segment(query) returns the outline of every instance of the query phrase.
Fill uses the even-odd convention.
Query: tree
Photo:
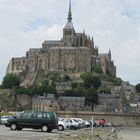
[[[76,87],[75,89],[74,87],[74,92],[75,96],[80,96],[78,97],[82,96],[83,90],[83,88],[81,87]]]
[[[103,72],[100,64],[96,64],[94,70],[96,72],[102,74]]]
[[[94,105],[97,104],[98,104],[98,94],[96,93],[96,89],[92,87],[92,88],[87,89],[85,93],[86,102],[87,104],[91,104],[92,110],[94,110]]]
[[[30,88],[26,87],[27,88],[23,87],[15,87],[12,89],[15,93],[16,94],[22,94],[26,95],[27,93],[27,96],[30,92]]]
[[[63,80],[66,82],[70,81],[70,79],[69,75],[64,75]]]
[[[101,81],[99,77],[95,76],[93,76],[93,74],[89,72],[87,72],[80,75],[80,76],[84,82],[84,86],[87,88],[94,87],[95,89],[99,89],[97,88],[101,85]]]
[[[140,84],[137,84],[135,87],[136,91],[139,92],[140,92]]]
[[[20,80],[18,76],[14,74],[7,74],[3,79],[2,83],[2,87],[5,88],[10,88],[15,87],[13,86],[19,87],[20,83]]]

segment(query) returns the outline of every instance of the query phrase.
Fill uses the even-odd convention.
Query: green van
[[[50,132],[54,129],[56,129],[58,124],[58,120],[57,116],[55,112],[47,111],[40,111],[30,110],[26,110],[28,111],[24,111],[20,116],[17,116],[7,120],[7,123],[5,125],[6,127],[10,127],[12,131],[13,130],[22,130],[22,128],[27,128],[40,129],[44,132]]]

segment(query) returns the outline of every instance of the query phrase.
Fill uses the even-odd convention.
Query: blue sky
[[[140,83],[139,71],[140,67],[140,54],[139,56],[140,50],[140,0],[76,0],[72,0],[72,12],[73,22],[76,32],[83,32],[84,29],[87,35],[93,36],[95,45],[98,45],[100,53],[107,53],[110,47],[112,54],[112,58],[114,62],[117,67],[117,76],[122,78],[124,81],[128,81],[132,84]],[[58,0],[0,0],[0,18],[1,16],[0,29],[0,82],[2,81],[6,71],[7,66],[11,58],[25,56],[26,52],[30,48],[40,48],[43,41],[52,39],[61,39],[62,35],[62,30],[67,20],[67,17],[69,0],[62,0],[58,2]]]

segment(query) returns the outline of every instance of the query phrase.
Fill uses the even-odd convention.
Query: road
[[[72,130],[59,131],[54,129],[51,133],[43,132],[39,129],[38,130],[30,129],[24,129],[21,131],[11,131],[9,127],[5,127],[4,125],[0,125],[0,140],[44,140],[44,139],[46,140],[46,138],[50,138],[53,139],[68,135],[75,135],[83,131],[84,131],[84,129]]]
[[[140,127],[125,127],[124,129],[120,130],[118,134],[120,135],[117,135],[123,139],[121,140],[140,140]]]
[[[62,131],[54,130],[50,133],[45,133],[40,131],[42,130],[25,129],[24,129],[21,131],[11,131],[10,128],[5,127],[4,125],[0,125],[0,140],[46,140],[51,138],[51,139],[55,140],[59,138],[61,140],[61,137],[65,135],[65,136],[68,135],[78,135],[76,134],[81,133],[81,131],[85,132],[86,130],[86,129],[72,130],[68,130]],[[119,132],[118,133],[118,137],[122,139],[120,140],[140,140],[140,128],[138,127],[126,127],[122,129],[121,128]],[[99,128],[100,129],[105,129],[109,130],[112,128]],[[94,128],[94,131],[97,131],[98,128],[96,128]],[[89,130],[91,130],[92,129],[87,129]]]
[[[58,137],[60,134],[60,132],[56,130],[54,130],[50,133],[45,133],[41,132],[41,130],[24,129],[21,131],[11,131],[10,128],[5,127],[4,125],[0,125],[0,140],[40,140],[44,138],[45,137]]]

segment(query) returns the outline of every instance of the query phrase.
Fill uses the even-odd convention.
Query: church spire
[[[109,54],[109,58],[111,61],[111,50],[109,48],[108,56]]]
[[[71,7],[71,0],[69,2],[69,7],[68,18],[67,17],[69,23],[70,21],[71,23],[72,18]]]

